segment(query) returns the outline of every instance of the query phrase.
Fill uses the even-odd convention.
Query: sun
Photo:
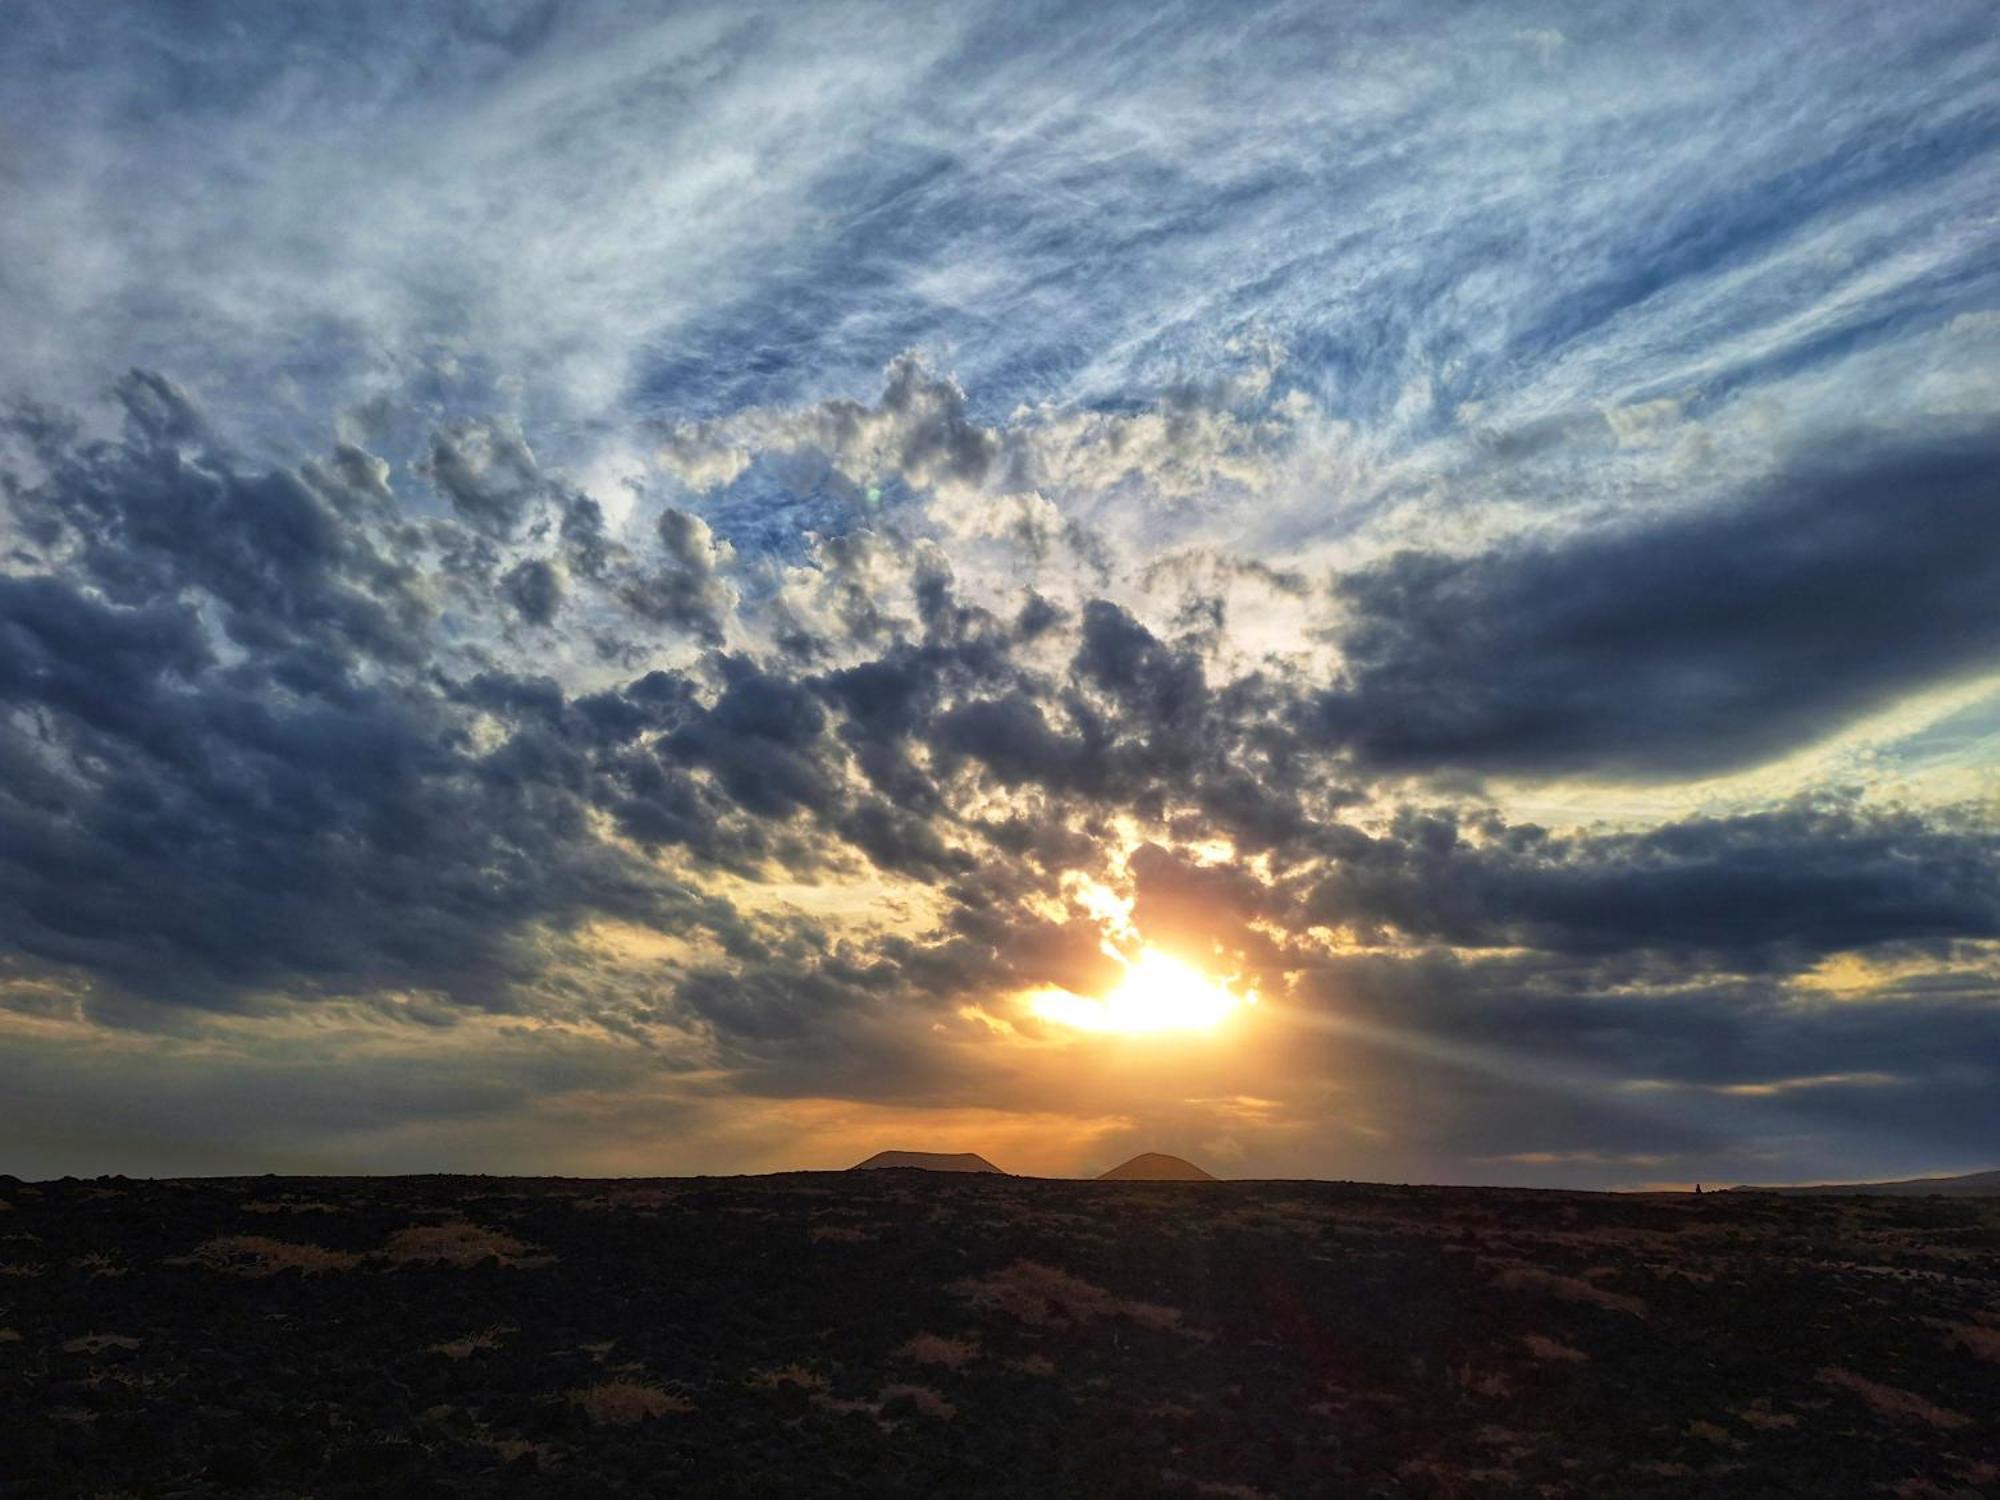
[[[1058,989],[1043,990],[1030,997],[1028,1007],[1035,1016],[1080,1030],[1133,1035],[1168,1031],[1203,1031],[1212,1029],[1245,1004],[1255,1004],[1254,992],[1242,997],[1188,963],[1148,945],[1126,963],[1126,973],[1114,988],[1097,1000]]]

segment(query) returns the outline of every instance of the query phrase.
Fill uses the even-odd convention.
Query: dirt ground
[[[2000,1200],[1609,1195],[1316,1183],[1112,1184],[884,1171],[729,1179],[606,1181],[452,1178],[0,1182],[0,1497],[242,1494],[280,1496],[683,1495],[1134,1496],[2000,1496]]]

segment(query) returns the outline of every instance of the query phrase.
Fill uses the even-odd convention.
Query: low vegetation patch
[[[1528,1333],[1521,1336],[1521,1342],[1534,1358],[1545,1361],[1575,1363],[1587,1363],[1590,1357],[1586,1352],[1548,1336],[1538,1333]]]
[[[1506,1266],[1495,1279],[1494,1285],[1503,1290],[1540,1295],[1556,1300],[1595,1306],[1643,1318],[1647,1316],[1648,1306],[1642,1298],[1610,1291],[1590,1281],[1522,1264]]]
[[[923,1415],[948,1421],[957,1415],[957,1407],[938,1392],[928,1387],[910,1384],[889,1384],[880,1391],[877,1404],[885,1412],[897,1401],[907,1402]]]
[[[909,1339],[897,1352],[900,1357],[915,1363],[940,1366],[955,1371],[978,1356],[979,1346],[975,1339],[949,1337],[921,1331]]]
[[[455,1360],[465,1360],[477,1352],[497,1350],[506,1336],[516,1331],[512,1326],[495,1325],[483,1330],[452,1340],[430,1346],[425,1351]]]
[[[1964,1414],[1941,1407],[1916,1394],[1877,1382],[1840,1367],[1826,1366],[1816,1371],[1816,1377],[1823,1385],[1851,1392],[1878,1413],[1896,1419],[1948,1430],[1970,1425],[1972,1419]]]
[[[814,1243],[826,1242],[858,1244],[867,1242],[874,1237],[859,1228],[839,1225],[815,1225],[808,1230],[808,1241]]]
[[[1732,1414],[1746,1425],[1759,1430],[1769,1431],[1794,1429],[1799,1426],[1799,1417],[1792,1413],[1780,1413],[1769,1410],[1769,1402],[1757,1402],[1745,1407],[1733,1409]]]
[[[753,1388],[770,1389],[792,1387],[808,1391],[824,1391],[829,1385],[824,1375],[796,1363],[780,1368],[755,1372],[748,1381]]]
[[[361,1263],[359,1255],[261,1236],[224,1236],[204,1242],[188,1256],[175,1259],[168,1264],[191,1264],[217,1272],[249,1278],[269,1277],[291,1269],[310,1275],[351,1270]]]
[[[532,1268],[549,1265],[554,1258],[508,1234],[463,1220],[456,1220],[434,1225],[413,1225],[393,1233],[382,1253],[393,1264],[438,1263],[462,1268],[481,1264],[490,1257],[505,1267]]]
[[[1947,1330],[1947,1341],[1965,1349],[1981,1360],[2000,1363],[2000,1330],[1975,1323],[1951,1325]]]
[[[88,1334],[71,1339],[60,1345],[64,1353],[98,1354],[110,1348],[129,1350],[141,1347],[143,1341],[139,1338],[116,1334]]]
[[[692,1412],[695,1408],[687,1399],[656,1385],[627,1380],[613,1380],[599,1383],[571,1392],[569,1398],[582,1408],[594,1423],[605,1425],[629,1425],[655,1418]]]
[[[1095,1319],[1124,1318],[1155,1329],[1179,1329],[1183,1314],[1177,1309],[1123,1298],[1061,1270],[1022,1259],[1000,1271],[955,1283],[952,1289],[978,1307],[996,1310],[1032,1327],[1062,1327],[1085,1323]]]

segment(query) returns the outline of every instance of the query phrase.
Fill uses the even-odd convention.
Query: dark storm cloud
[[[2000,834],[1934,826],[1917,815],[1834,806],[1803,805],[1734,818],[1695,818],[1634,834],[1557,836],[1535,826],[1492,826],[1473,841],[1453,816],[1406,814],[1381,838],[1345,830],[1328,871],[1305,899],[1303,915],[1312,922],[1393,931],[1413,940],[1482,948],[1520,947],[1564,955],[1662,951],[1691,964],[1747,970],[1801,967],[1828,953],[1902,941],[2000,937]]]
[[[718,572],[720,560],[712,533],[702,519],[670,507],[661,513],[656,527],[666,559],[663,566],[627,581],[620,596],[634,612],[649,620],[678,627],[709,646],[722,644],[725,618],[733,606],[733,596]]]
[[[497,424],[468,421],[432,435],[429,457],[423,469],[460,518],[485,535],[504,541],[516,533],[532,505],[548,491],[533,454],[520,434]]]
[[[1169,650],[1124,609],[1105,600],[1093,600],[1085,607],[1075,668],[1079,676],[1096,686],[1162,738],[1183,736],[1195,728],[1207,705],[1207,689],[1202,665],[1197,655]]]
[[[1673,954],[1692,971],[1784,972],[1841,949],[1998,936],[1992,839],[1901,815],[1822,804],[1616,835],[1572,835],[1415,812],[1370,837],[1339,816],[1357,792],[1295,735],[1297,689],[1255,675],[1211,685],[1202,633],[1168,640],[1106,599],[1066,615],[1031,593],[1013,624],[963,601],[941,553],[854,533],[823,553],[860,660],[809,676],[777,659],[727,654],[574,696],[556,679],[457,666],[431,599],[432,575],[472,578],[468,557],[526,521],[527,447],[459,431],[450,464],[425,460],[474,524],[404,522],[381,461],[354,446],[292,471],[245,468],[171,382],[137,374],[122,385],[123,437],[91,441],[45,415],[16,421],[36,477],[10,479],[10,504],[48,574],[0,578],[0,695],[8,705],[1,894],[15,948],[161,999],[224,1005],[249,988],[423,987],[498,1006],[535,970],[518,935],[602,913],[705,927],[770,974],[828,975],[825,945],[750,944],[729,910],[676,890],[592,830],[599,813],[635,844],[751,876],[873,868],[933,885],[942,900],[938,931],[879,950],[856,971],[930,1004],[1004,983],[1102,982],[1090,923],[1052,924],[1030,905],[1066,868],[1101,871],[1109,818],[1137,817],[1191,844],[1222,837],[1270,858],[1268,880],[1200,868],[1156,845],[1134,855],[1129,872],[1148,920],[1277,968],[1295,958],[1282,934],[1316,923],[1465,948],[1523,948],[1557,959],[1640,952]],[[1871,605],[1868,623],[1947,662],[1989,622],[1977,454],[1876,469],[1904,480],[1894,527],[1861,502],[1880,486],[1836,485],[1764,500],[1745,517],[1711,517],[1464,568],[1457,590],[1411,588],[1409,559],[1354,582],[1383,664],[1403,649],[1414,681],[1439,689],[1440,664],[1409,646],[1442,598],[1499,612],[1491,629],[1548,644],[1629,607],[1641,618],[1735,600],[1693,558],[1717,553],[1731,586],[1754,572],[1766,586],[1731,622],[1750,662],[1785,662],[1811,645],[1799,613],[1812,586],[1855,587],[1870,554],[1894,602],[1928,599],[1933,616],[1918,626]],[[697,518],[672,508],[659,517],[651,615],[713,642],[737,609],[720,545]],[[586,586],[629,600],[632,574],[585,497],[568,497],[562,538]],[[529,556],[497,576],[493,607],[547,626],[562,598],[554,561]],[[1628,626],[1624,647],[1712,666],[1716,632],[1677,646]],[[981,784],[1035,795],[1034,806],[968,819],[964,800]],[[1065,670],[1028,671],[1015,648],[1071,631]],[[916,619],[874,607],[869,579],[906,586]],[[1347,702],[1384,689],[1366,648]],[[1585,588],[1585,561],[1624,585],[1611,596]],[[1873,684],[1887,668],[1862,652],[1848,679]],[[1600,657],[1578,645],[1540,667]]]
[[[248,990],[440,989],[465,1002],[502,1008],[537,965],[514,944],[525,927],[603,912],[660,920],[711,909],[676,894],[593,836],[584,816],[594,790],[586,760],[543,723],[563,702],[553,688],[478,689],[514,730],[489,752],[474,751],[462,715],[434,677],[441,649],[417,556],[423,535],[395,518],[379,462],[352,447],[299,470],[247,471],[219,445],[187,397],[160,378],[135,374],[120,386],[126,429],[118,441],[84,441],[58,424],[15,422],[13,435],[33,445],[35,478],[9,477],[9,504],[60,572],[0,579],[0,756],[0,926],[14,950],[106,979],[131,998],[230,1007]],[[623,700],[644,723],[658,694],[642,681]]]
[[[545,559],[531,558],[520,562],[501,579],[502,594],[525,622],[537,625],[548,625],[553,621],[560,606],[563,592],[560,578],[553,566]]]
[[[1767,762],[1919,687],[1990,668],[2000,656],[2000,438],[1990,437],[1870,453],[1856,440],[1859,457],[1822,456],[1741,503],[1588,533],[1564,542],[1461,557],[1409,551],[1340,582],[1352,619],[1343,637],[1347,674],[1307,715],[1313,730],[1376,768],[1423,772],[1455,767],[1502,773],[1672,779],[1706,775]]]
[[[738,805],[753,816],[783,817],[801,809],[825,814],[833,808],[838,795],[822,756],[826,713],[810,691],[798,683],[749,668],[735,677],[709,712],[672,736],[671,748],[687,762],[707,768]]]
[[[1819,999],[1767,976],[1712,975],[1646,954],[1558,957],[1532,953],[1457,955],[1435,951],[1413,957],[1380,953],[1338,954],[1312,966],[1295,1000],[1328,1018],[1327,1053],[1360,1076],[1375,1072],[1433,1103],[1410,1127],[1464,1152],[1520,1151],[1559,1145],[1661,1150],[1744,1142],[1766,1132],[1851,1131],[1857,1147],[1877,1130],[1876,1149],[1892,1152],[1909,1139],[1976,1153],[1991,1143],[1983,1100],[2000,1078],[2000,1045],[1992,1021],[1991,998],[1929,998],[1891,994]]]
[[[613,548],[606,534],[604,513],[598,503],[589,497],[580,495],[571,497],[564,511],[560,529],[560,537],[571,567],[580,574],[593,579],[602,577],[612,560]]]
[[[7,475],[6,490],[15,513],[71,573],[122,605],[169,599],[195,589],[215,600],[224,630],[244,648],[358,654],[411,662],[430,610],[417,570],[391,553],[392,532],[377,464],[361,451],[343,447],[331,464],[245,474],[219,445],[184,392],[159,376],[135,371],[116,386],[126,425],[120,441],[82,441],[64,424],[14,422],[43,474],[38,484]],[[373,532],[358,521],[385,523]]]

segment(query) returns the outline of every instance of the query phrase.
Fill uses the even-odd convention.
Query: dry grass
[[[129,1350],[139,1348],[143,1341],[135,1337],[113,1334],[89,1334],[66,1341],[60,1347],[66,1353],[94,1354],[113,1348]]]
[[[23,1336],[17,1331],[8,1327],[0,1327],[0,1343],[6,1343],[20,1341]]]
[[[44,1266],[22,1263],[0,1263],[0,1276],[11,1277],[37,1277],[44,1273]]]
[[[1961,1346],[1981,1360],[2000,1362],[2000,1330],[1978,1324],[1951,1325],[1946,1332],[1947,1342]]]
[[[1768,1402],[1759,1401],[1747,1407],[1732,1409],[1732,1414],[1748,1426],[1764,1431],[1794,1429],[1799,1425],[1799,1417],[1792,1413],[1777,1413],[1769,1410]]]
[[[439,1263],[462,1268],[478,1265],[491,1257],[504,1267],[533,1268],[551,1264],[555,1258],[507,1234],[463,1220],[456,1220],[434,1225],[412,1225],[392,1234],[382,1254],[394,1264]]]
[[[679,1189],[665,1187],[614,1189],[601,1193],[573,1197],[570,1202],[573,1209],[589,1212],[626,1211],[663,1208],[673,1203],[680,1195]]]
[[[922,1414],[941,1420],[951,1420],[957,1415],[957,1408],[939,1393],[927,1387],[909,1384],[892,1384],[883,1387],[878,1396],[878,1405],[886,1407],[890,1402],[901,1399],[907,1400]]]
[[[830,1242],[837,1243],[862,1243],[870,1240],[874,1237],[859,1228],[837,1225],[815,1225],[808,1230],[808,1240],[812,1243]]]
[[[1588,1353],[1548,1336],[1536,1333],[1521,1335],[1521,1342],[1535,1359],[1546,1361],[1576,1363],[1588,1362],[1590,1358]]]
[[[82,1270],[92,1277],[114,1277],[129,1274],[130,1267],[108,1255],[94,1252],[69,1262],[74,1268]]]
[[[1057,1373],[1056,1365],[1047,1357],[1039,1353],[1006,1359],[1002,1362],[1004,1367],[1015,1372],[1040,1377],[1052,1377]]]
[[[1162,1486],[1177,1492],[1215,1497],[1219,1500],[1273,1500],[1268,1493],[1247,1484],[1224,1481],[1200,1480],[1171,1469],[1164,1469],[1159,1473]]]
[[[810,1398],[813,1406],[840,1415],[859,1414],[868,1416],[880,1422],[880,1406],[878,1402],[862,1399],[838,1398],[824,1391],[815,1391]]]
[[[752,1387],[762,1389],[777,1389],[788,1386],[815,1392],[827,1390],[828,1383],[824,1375],[795,1363],[786,1367],[755,1372],[748,1381]]]
[[[1414,1458],[1399,1464],[1395,1472],[1413,1494],[1426,1496],[1451,1497],[1485,1495],[1500,1489],[1513,1489],[1516,1476],[1511,1470],[1495,1467],[1471,1467],[1428,1458]]]
[[[1502,1398],[1511,1394],[1512,1386],[1505,1373],[1497,1370],[1482,1370],[1468,1363],[1450,1368],[1447,1373],[1453,1386],[1474,1395],[1492,1398]]]
[[[483,1330],[428,1347],[426,1352],[440,1355],[455,1360],[464,1360],[477,1352],[497,1350],[506,1336],[517,1331],[514,1327],[506,1325],[493,1325]]]
[[[1919,1423],[1943,1430],[1953,1429],[1969,1425],[1972,1419],[1964,1414],[1937,1406],[1921,1396],[1876,1382],[1840,1367],[1826,1366],[1815,1372],[1821,1384],[1851,1392],[1879,1414],[1899,1420]]]
[[[241,1205],[243,1211],[263,1215],[286,1213],[298,1214],[307,1213],[318,1213],[335,1214],[340,1211],[333,1205],[317,1201],[256,1201]]]
[[[1638,1297],[1608,1291],[1590,1281],[1553,1272],[1538,1267],[1516,1264],[1505,1267],[1496,1278],[1493,1285],[1503,1290],[1537,1294],[1561,1301],[1591,1305],[1644,1318],[1648,1311],[1647,1304]]]
[[[693,1404],[682,1397],[657,1386],[628,1380],[605,1381],[571,1392],[570,1399],[582,1408],[594,1423],[602,1425],[628,1425],[663,1416],[693,1412]]]
[[[920,1332],[908,1340],[897,1352],[900,1357],[920,1364],[941,1366],[954,1371],[979,1356],[979,1345],[976,1339],[947,1337],[927,1332]]]
[[[1180,1330],[1182,1314],[1178,1309],[1124,1299],[1060,1270],[1030,1261],[1017,1261],[1002,1271],[955,1283],[952,1289],[978,1307],[998,1310],[1029,1326],[1060,1327],[1082,1324],[1098,1318],[1125,1318],[1151,1328]]]
[[[489,1435],[477,1439],[481,1444],[497,1454],[504,1463],[510,1463],[523,1456],[533,1453],[539,1459],[548,1459],[554,1451],[549,1445],[523,1439]]]
[[[192,1264],[218,1272],[250,1278],[268,1277],[293,1268],[307,1275],[350,1270],[360,1263],[360,1255],[331,1250],[320,1246],[288,1242],[261,1236],[227,1236],[203,1242],[190,1256],[174,1258],[167,1264]]]

